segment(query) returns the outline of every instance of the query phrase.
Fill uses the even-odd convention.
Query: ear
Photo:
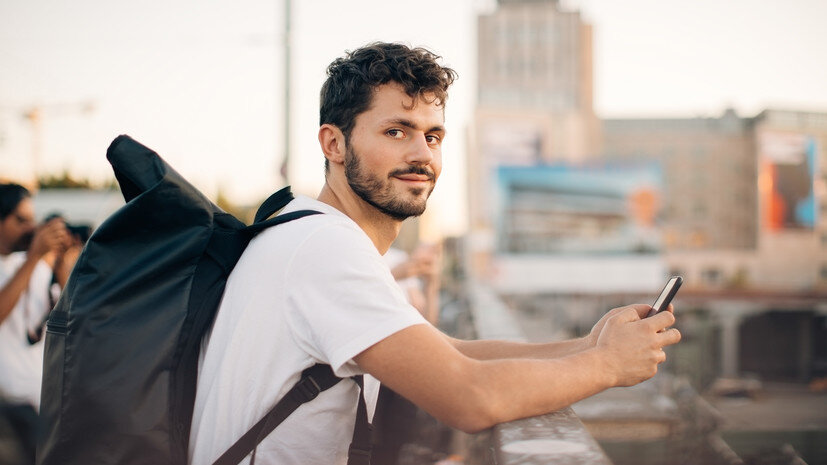
[[[342,132],[337,126],[330,124],[323,124],[320,128],[318,134],[318,139],[322,150],[326,159],[333,164],[343,164],[345,159],[346,145],[345,138]]]

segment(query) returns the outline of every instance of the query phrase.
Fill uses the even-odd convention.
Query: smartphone
[[[675,276],[670,278],[670,279],[665,286],[653,305],[653,307],[647,315],[647,318],[652,316],[666,309],[676,294],[682,283],[683,279],[679,276]]]

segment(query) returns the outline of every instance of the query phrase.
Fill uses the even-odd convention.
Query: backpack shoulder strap
[[[244,228],[243,231],[251,236],[254,236],[267,228],[288,222],[307,216],[319,214],[323,212],[312,210],[301,210],[278,215],[260,222],[256,222]]]
[[[314,399],[320,393],[337,384],[342,378],[336,377],[329,365],[316,364],[303,372],[300,380],[274,407],[218,459],[212,465],[236,465],[252,452],[251,464],[255,464],[255,450],[258,444],[262,441],[282,422],[301,405]],[[367,412],[362,379],[361,375],[353,378],[360,388],[360,393],[352,440],[348,453],[348,465],[369,465],[370,461],[372,445],[372,427],[367,418]]]
[[[363,376],[359,375],[352,378],[359,385],[360,391],[359,402],[356,415],[352,440],[348,452],[348,460],[347,465],[370,465],[373,442],[373,428],[367,417],[367,409],[364,395]]]
[[[294,197],[291,191],[290,186],[286,186],[268,197],[261,205],[257,211],[254,220],[255,223],[259,223],[265,220],[286,206]]]
[[[322,213],[314,210],[302,210],[279,215],[274,217],[271,217],[281,210],[294,199],[290,186],[287,186],[269,196],[260,206],[255,215],[253,224],[244,228],[244,232],[250,236],[254,236],[267,228],[288,222],[302,217]]]
[[[268,435],[295,410],[304,403],[312,400],[317,397],[319,393],[328,389],[342,380],[336,376],[329,365],[316,364],[303,372],[300,381],[260,420],[218,459],[212,465],[237,465]]]

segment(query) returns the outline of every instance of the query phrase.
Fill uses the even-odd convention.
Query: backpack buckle
[[[301,383],[297,386],[299,394],[303,397],[308,401],[315,399],[319,394],[322,390],[318,383],[310,376],[306,376],[308,377],[303,378]]]

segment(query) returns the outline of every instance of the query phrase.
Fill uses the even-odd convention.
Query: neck
[[[335,186],[326,179],[324,187],[316,199],[339,210],[356,222],[372,241],[380,254],[385,254],[399,233],[402,222],[392,218],[381,212],[355,194],[349,186]]]

